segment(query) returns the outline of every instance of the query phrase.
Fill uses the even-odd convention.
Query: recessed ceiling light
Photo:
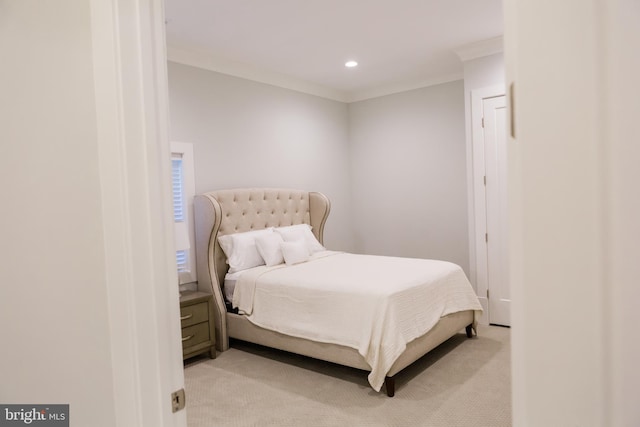
[[[355,61],[351,60],[345,63],[345,66],[348,68],[352,68],[357,66],[359,64]]]

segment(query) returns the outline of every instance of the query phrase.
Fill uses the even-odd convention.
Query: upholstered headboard
[[[226,337],[226,309],[222,289],[228,268],[225,255],[219,245],[217,236],[260,229],[305,223],[310,224],[317,239],[322,243],[324,226],[330,210],[330,200],[321,193],[277,188],[248,188],[244,189],[218,190],[198,195],[194,198],[194,208],[198,289],[213,294],[214,300],[215,325],[217,337]],[[226,350],[226,339],[218,339],[216,345],[219,350]]]

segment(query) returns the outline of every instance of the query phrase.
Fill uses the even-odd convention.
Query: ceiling
[[[348,102],[461,78],[463,70],[461,56],[478,46],[488,47],[490,54],[500,50],[503,29],[502,0],[165,0],[166,28],[169,60],[193,65]],[[356,60],[360,65],[351,69],[344,66],[346,60]]]

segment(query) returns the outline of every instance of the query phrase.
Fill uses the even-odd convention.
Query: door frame
[[[137,426],[186,427],[186,410],[172,412],[172,393],[184,387],[179,310],[179,296],[171,202],[170,148],[168,139],[169,119],[168,87],[164,19],[164,5],[162,0],[90,0],[95,102],[105,259],[105,279],[107,284],[113,383],[113,398],[117,427]]]
[[[510,308],[511,304],[508,277],[509,266],[507,249],[508,225],[507,194],[507,129],[508,121],[506,96],[483,98],[485,168],[488,183],[485,187],[485,194],[487,202],[487,220],[486,225],[489,238],[486,246],[488,257],[488,288],[491,295],[487,295],[489,310],[488,315],[490,324],[510,326]]]
[[[469,229],[469,237],[471,249],[475,255],[475,281],[477,294],[484,311],[478,323],[489,324],[489,306],[487,296],[488,287],[487,250],[485,237],[486,229],[486,205],[484,179],[485,173],[484,142],[484,133],[482,124],[483,112],[483,100],[486,99],[505,95],[505,88],[503,84],[498,84],[476,89],[471,91],[471,155],[472,159],[471,168],[472,199],[470,216],[474,222],[474,226]]]

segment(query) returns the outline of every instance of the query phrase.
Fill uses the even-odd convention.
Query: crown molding
[[[399,93],[423,88],[464,79],[463,73],[455,73],[427,80],[419,80],[379,86],[369,89],[351,92],[347,102],[357,102]]]
[[[338,101],[345,103],[348,102],[349,97],[347,92],[333,89],[301,80],[282,74],[263,70],[243,63],[231,61],[227,59],[218,57],[206,52],[189,49],[185,49],[172,46],[167,46],[167,57],[169,61],[191,66],[246,79],[279,87]]]
[[[167,45],[167,57],[169,61],[199,68],[266,84],[345,103],[351,103],[417,89],[463,79],[463,73],[456,73],[425,80],[417,80],[383,85],[372,88],[354,91],[341,91],[290,77],[284,74],[267,71],[242,63],[228,60],[203,51]]]
[[[462,62],[463,62],[503,52],[503,37],[499,36],[491,39],[484,40],[466,45],[454,50]]]

